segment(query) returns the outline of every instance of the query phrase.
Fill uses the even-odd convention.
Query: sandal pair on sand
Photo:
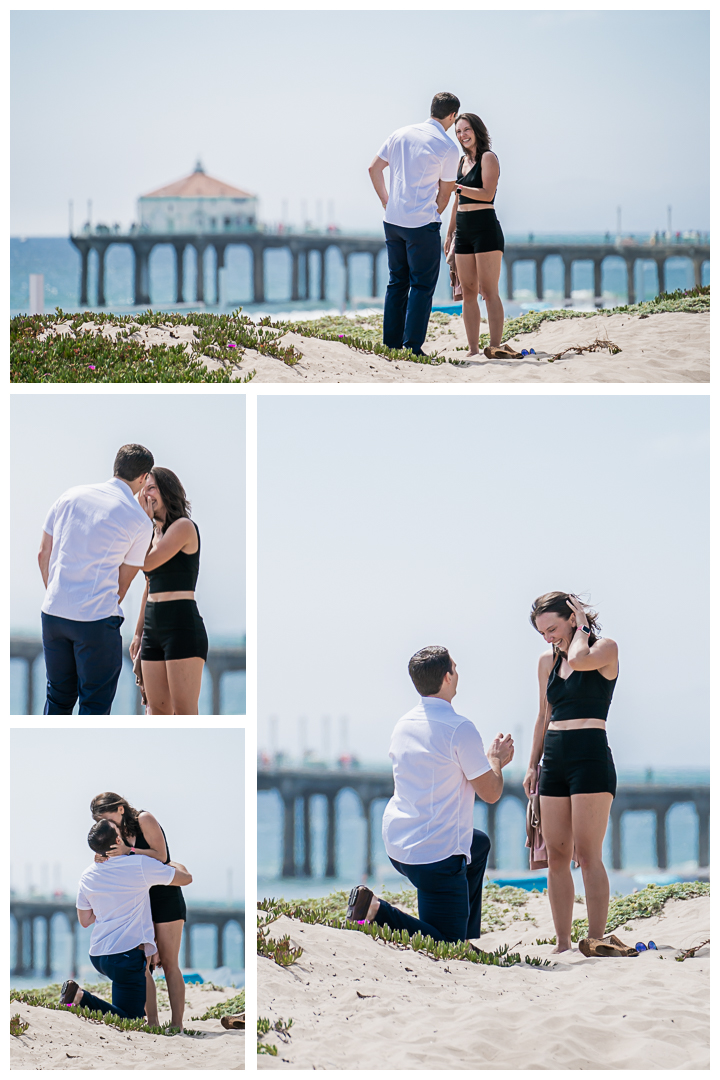
[[[484,356],[489,359],[523,359],[523,354],[511,348],[508,344],[497,346],[498,347],[489,346],[484,349]]]
[[[225,1029],[232,1030],[245,1030],[245,1012],[237,1014],[222,1016],[221,1018],[221,1024]]]
[[[628,946],[613,934],[600,939],[587,938],[579,941],[578,946],[581,953],[587,957],[613,956],[620,957],[635,957],[639,955],[639,951],[635,948]]]

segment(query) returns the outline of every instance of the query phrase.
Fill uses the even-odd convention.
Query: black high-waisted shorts
[[[208,637],[195,600],[185,599],[157,602],[147,601],[145,608],[145,614],[141,646],[141,659],[148,661],[160,661],[175,660],[199,657],[206,661],[208,652]]]
[[[474,254],[495,251],[504,252],[504,236],[495,212],[493,208],[480,210],[458,211],[456,217],[455,254]]]
[[[574,794],[610,792],[615,797],[617,784],[616,772],[605,729],[587,728],[566,731],[550,730],[546,732],[539,787],[539,794],[554,797],[568,797]]]
[[[149,893],[152,919],[156,924],[181,920],[185,921],[187,916],[186,905],[182,891],[179,886],[173,886],[155,885],[150,888]]]

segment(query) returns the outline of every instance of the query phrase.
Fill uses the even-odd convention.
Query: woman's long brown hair
[[[100,820],[103,814],[117,810],[122,806],[124,810],[120,830],[123,839],[127,843],[131,837],[136,837],[140,830],[139,821],[139,812],[128,803],[124,798],[113,792],[105,792],[93,798],[90,808],[92,816],[96,821]]]
[[[567,620],[575,613],[566,601],[571,594],[558,591],[554,591],[542,595],[534,601],[531,608],[530,619],[532,625],[537,631],[537,617],[542,614],[551,613],[556,614]],[[590,628],[591,632],[588,638],[588,643],[591,647],[600,637],[601,626],[597,611],[585,608],[585,624]],[[561,650],[553,646],[554,655]]]
[[[155,481],[164,506],[166,516],[162,528],[163,535],[172,523],[181,518],[190,518],[191,505],[186,495],[185,489],[175,473],[164,467],[154,466],[150,471]]]

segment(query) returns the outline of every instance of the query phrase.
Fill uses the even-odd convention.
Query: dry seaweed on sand
[[[608,340],[597,338],[593,343],[582,345],[576,345],[568,346],[551,356],[547,357],[547,361],[551,363],[562,358],[567,353],[581,354],[585,352],[595,352],[606,349],[613,355],[621,352],[620,347]]]

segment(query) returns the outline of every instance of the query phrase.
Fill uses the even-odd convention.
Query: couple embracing
[[[476,726],[452,708],[458,682],[458,669],[446,648],[433,646],[420,650],[409,661],[409,673],[421,701],[398,722],[392,734],[390,749],[395,791],[383,815],[383,838],[390,861],[418,890],[418,919],[395,907],[361,884],[350,893],[347,917],[352,922],[372,922],[454,943],[481,937],[482,887],[491,842],[485,833],[472,827],[475,796],[488,803],[497,803],[503,792],[503,769],[514,759],[513,736],[499,733],[486,751]],[[602,860],[602,847],[617,782],[605,726],[618,674],[618,646],[613,640],[601,637],[598,616],[573,594],[552,591],[537,598],[531,606],[530,622],[551,648],[540,657],[538,670],[540,701],[524,788],[528,798],[538,793],[548,862],[548,893],[557,937],[556,952],[570,950],[574,886],[571,870],[572,858],[582,867],[590,932],[579,946],[584,955],[606,955],[615,945],[603,944],[609,901],[609,882]]]
[[[384,306],[383,343],[393,349],[407,348],[421,357],[440,268],[442,249],[440,234],[441,215],[455,194],[444,252],[458,275],[463,301],[462,313],[468,342],[468,361],[479,357],[480,312],[478,294],[486,301],[490,341],[483,354],[489,359],[519,359],[519,354],[501,343],[505,315],[498,288],[504,245],[503,233],[493,205],[501,172],[486,126],[476,113],[460,113],[460,101],[454,94],[445,92],[434,95],[428,121],[395,130],[379,149],[369,168],[370,177],[385,212],[384,223],[390,276]],[[448,131],[452,128],[463,150],[462,159]],[[390,187],[388,192],[383,173],[389,168]]]
[[[136,574],[143,571],[146,582],[130,654],[148,715],[197,715],[203,668],[208,652],[207,634],[194,597],[199,570],[200,533],[190,514],[191,507],[179,478],[169,469],[155,466],[152,453],[138,443],[121,446],[115,458],[112,478],[104,483],[71,488],[58,498],[46,515],[38,559],[46,593],[42,609],[42,638],[47,677],[46,714],[70,715],[79,699],[79,714],[109,715],[122,666],[121,604]]]

